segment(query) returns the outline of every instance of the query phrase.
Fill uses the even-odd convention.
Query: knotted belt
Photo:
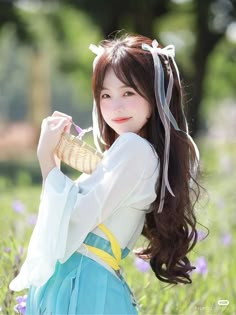
[[[88,249],[90,251],[96,255],[105,262],[112,268],[123,283],[127,288],[130,293],[133,305],[137,305],[135,298],[133,293],[124,279],[121,273],[121,269],[120,264],[122,259],[128,255],[129,251],[127,247],[122,250],[118,242],[115,237],[110,231],[104,224],[99,224],[98,226],[103,232],[107,237],[109,241],[106,240],[95,234],[91,232],[89,233],[84,242],[84,244]]]

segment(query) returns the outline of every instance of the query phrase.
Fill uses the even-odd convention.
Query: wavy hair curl
[[[193,249],[197,242],[196,217],[194,211],[195,204],[199,197],[200,186],[195,179],[199,168],[198,166],[194,175],[192,171],[197,159],[193,144],[185,133],[177,131],[171,127],[171,133],[168,178],[175,197],[170,194],[166,188],[164,205],[162,213],[157,213],[160,200],[160,183],[162,179],[165,133],[163,126],[158,113],[154,91],[154,72],[153,59],[150,52],[142,49],[142,43],[152,45],[152,39],[139,35],[126,35],[118,38],[102,41],[100,45],[106,49],[99,59],[94,70],[92,87],[97,106],[99,126],[102,137],[106,144],[106,149],[110,147],[117,137],[115,131],[110,128],[103,119],[100,108],[100,95],[107,69],[111,67],[121,82],[131,87],[149,102],[153,113],[144,127],[145,138],[151,143],[160,160],[160,175],[156,183],[157,198],[151,205],[151,212],[147,213],[142,233],[149,241],[148,246],[135,254],[143,259],[150,259],[151,268],[159,280],[173,284],[183,283],[184,284],[191,283],[190,273],[194,268],[187,257],[188,252]],[[180,129],[187,132],[187,128],[182,105],[183,100],[181,87],[175,69],[170,59],[159,55],[164,70],[165,84],[166,90],[168,85],[170,66],[174,76],[174,83],[170,105],[170,109]]]

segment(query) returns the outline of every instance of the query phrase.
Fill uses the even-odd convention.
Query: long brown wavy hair
[[[154,72],[153,59],[150,52],[142,49],[142,42],[152,46],[152,40],[146,37],[138,35],[126,35],[116,38],[102,41],[101,46],[105,48],[104,52],[99,58],[94,69],[92,86],[97,108],[99,128],[102,137],[105,143],[105,149],[109,148],[118,136],[106,123],[102,116],[100,108],[100,95],[107,69],[111,67],[121,82],[131,87],[149,102],[152,112],[151,117],[144,126],[146,139],[151,143],[160,160],[160,175],[156,183],[156,191],[157,197],[150,207],[152,211],[146,214],[145,224],[142,233],[149,241],[147,247],[136,253],[140,258],[149,259],[152,269],[159,280],[173,284],[184,283],[191,283],[190,272],[194,269],[186,255],[195,245],[197,241],[196,218],[194,211],[194,206],[199,196],[199,185],[196,180],[196,171],[193,175],[193,165],[196,165],[197,157],[192,143],[186,133],[187,127],[182,104],[182,91],[173,62],[163,55],[159,55],[164,72],[166,90],[168,85],[170,66],[174,76],[174,83],[170,105],[170,109],[182,132],[178,131],[171,127],[171,135],[168,178],[175,197],[170,194],[166,188],[164,206],[162,212],[157,214],[160,198],[160,183],[162,179],[162,174],[165,138],[165,132],[158,113],[154,91]]]

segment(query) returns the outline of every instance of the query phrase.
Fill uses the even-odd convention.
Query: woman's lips
[[[130,119],[132,118],[130,117],[121,117],[113,119],[114,122],[117,123],[123,123],[129,120]]]

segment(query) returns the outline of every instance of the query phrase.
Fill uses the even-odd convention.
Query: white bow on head
[[[94,60],[93,63],[93,69],[94,69],[99,58],[103,53],[104,51],[104,47],[100,46],[101,45],[97,46],[93,44],[90,44],[89,48],[93,53],[97,55]]]
[[[152,40],[152,46],[145,43],[142,44],[142,49],[149,51],[152,55],[154,64],[155,79],[154,80],[154,88],[157,107],[159,115],[165,131],[165,142],[163,166],[163,173],[162,178],[160,198],[160,202],[158,210],[158,213],[161,213],[164,205],[165,193],[166,188],[174,198],[175,196],[170,186],[168,178],[169,153],[170,151],[170,134],[171,130],[170,123],[175,130],[179,131],[184,132],[192,143],[196,152],[197,160],[199,159],[199,153],[196,145],[191,137],[188,132],[188,128],[186,118],[186,127],[187,133],[179,128],[177,123],[169,108],[173,90],[174,80],[173,73],[171,67],[169,67],[169,80],[166,94],[165,92],[164,75],[164,71],[160,60],[159,55],[163,55],[171,59],[172,63],[174,66],[178,81],[180,86],[180,78],[178,68],[175,61],[175,49],[174,45],[169,45],[163,48],[159,47],[157,40]],[[98,139],[101,143],[105,143],[104,142],[101,136],[98,124],[98,118],[97,109],[94,101],[93,112],[93,129],[94,141],[97,148],[101,151],[100,145]],[[88,48],[97,55],[94,60],[93,64],[93,68],[95,68],[97,62],[100,57],[104,52],[104,47],[91,44]]]
[[[154,87],[157,109],[165,131],[165,145],[164,149],[163,170],[160,198],[160,202],[159,206],[158,213],[161,213],[164,205],[165,195],[165,190],[166,188],[173,197],[175,196],[170,186],[168,178],[169,153],[170,151],[170,136],[171,130],[170,123],[176,131],[180,131],[185,133],[193,144],[197,155],[198,155],[195,144],[192,139],[188,133],[187,122],[185,118],[187,132],[180,130],[176,121],[169,108],[173,90],[174,80],[173,73],[171,67],[168,68],[169,72],[169,80],[166,94],[165,92],[165,83],[164,72],[163,67],[159,55],[163,55],[171,59],[176,71],[178,82],[179,80],[179,86],[181,86],[180,81],[179,71],[174,58],[175,56],[175,49],[174,45],[169,45],[163,48],[161,48],[156,40],[152,40],[152,46],[145,43],[142,44],[142,48],[149,51],[152,55],[153,59],[155,76],[154,83]]]

